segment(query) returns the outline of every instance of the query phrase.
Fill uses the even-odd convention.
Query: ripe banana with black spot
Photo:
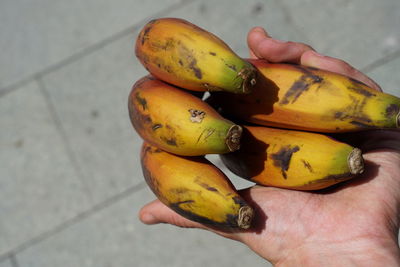
[[[301,190],[313,190],[325,188],[337,183],[347,180],[363,172],[364,168],[363,158],[360,150],[344,143],[332,139],[324,135],[315,133],[271,128],[259,126],[243,126],[242,145],[240,149],[232,153],[225,154],[220,156],[225,165],[234,173],[239,176],[252,181],[261,185],[271,186]]]
[[[213,94],[212,101],[221,107],[222,112],[246,121],[262,125],[319,132],[346,132],[382,128],[400,128],[400,98],[374,90],[362,83],[348,77],[334,73],[304,66],[285,64],[270,64],[262,60],[249,60],[259,71],[257,83],[250,94],[237,96],[232,94],[222,93]]]
[[[250,227],[254,212],[252,208],[242,199],[226,176],[216,167],[203,157],[183,157],[168,153],[158,148],[144,142],[141,153],[141,160],[143,173],[147,183],[159,200],[179,214],[188,219],[205,224],[210,226],[228,230],[237,228],[246,229]]]
[[[135,48],[135,53],[137,57],[147,70],[154,76],[164,81],[186,89],[198,91],[228,91],[234,93],[248,93],[256,82],[255,77],[256,72],[253,66],[234,53],[224,42],[214,35],[185,20],[174,18],[161,18],[153,20],[146,24],[138,36]]]
[[[135,83],[129,96],[129,101],[128,105],[130,118],[135,129],[142,138],[148,142],[161,148],[166,151],[180,155],[192,156],[225,153],[237,150],[240,146],[241,127],[222,117],[211,107],[205,102],[186,91],[176,88],[150,76],[146,76]]]

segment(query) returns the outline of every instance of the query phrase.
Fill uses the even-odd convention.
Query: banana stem
[[[356,148],[354,148],[351,152],[348,157],[348,161],[350,172],[355,175],[363,173],[364,169],[364,161],[362,156],[362,152],[360,149]]]
[[[255,85],[257,81],[256,78],[256,72],[253,66],[242,69],[237,75],[240,76],[243,80],[243,84],[242,82],[241,88],[243,93],[250,93],[252,89]]]
[[[238,220],[237,222],[239,227],[243,229],[247,229],[250,228],[252,220],[254,216],[254,210],[249,206],[244,206],[239,209]]]
[[[238,125],[232,125],[228,131],[226,139],[226,143],[228,147],[231,152],[238,150],[240,147],[240,140],[242,133],[242,127]]]

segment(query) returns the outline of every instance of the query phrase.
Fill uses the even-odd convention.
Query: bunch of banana
[[[323,134],[329,132],[346,132],[386,128],[399,128],[400,99],[374,90],[359,82],[341,75],[313,68],[287,64],[269,64],[262,60],[246,60],[239,57],[218,37],[184,20],[172,18],[163,18],[148,22],[138,36],[135,48],[137,57],[150,74],[135,83],[129,96],[129,113],[132,124],[144,141],[141,157],[143,174],[150,188],[162,202],[186,218],[220,228],[228,229],[237,228],[248,229],[251,223],[254,211],[240,196],[227,177],[210,162],[203,157],[208,154],[219,154],[225,165],[237,175],[261,185],[300,190],[315,190],[325,188],[363,173],[364,163],[361,150],[333,139]],[[190,91],[209,91],[211,95],[206,101],[193,96]]]
[[[144,77],[135,83],[129,96],[128,106],[130,119],[136,131],[144,140],[141,157],[143,173],[147,183],[159,200],[184,217],[210,226],[225,230],[249,228],[254,214],[253,210],[238,193],[226,175],[204,157],[208,154],[221,154],[239,150],[242,127],[224,118],[208,104],[182,88],[198,91],[222,90],[237,93],[248,93],[255,84],[256,69],[248,62],[240,58],[221,40],[192,24],[178,19],[160,19],[149,22],[139,34],[136,44],[136,54],[151,75]]]

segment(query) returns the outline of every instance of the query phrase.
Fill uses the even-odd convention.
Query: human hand
[[[366,164],[364,174],[358,178],[330,189],[317,192],[306,192],[267,187],[256,186],[239,192],[255,209],[256,215],[252,230],[237,232],[222,232],[188,220],[179,215],[157,200],[150,203],[141,209],[139,216],[145,224],[167,223],[182,227],[194,227],[212,231],[222,236],[242,242],[248,246],[255,252],[277,266],[400,266],[400,254],[397,238],[399,225],[400,189],[400,131],[370,131],[369,132],[352,134],[357,145],[365,151],[364,157]],[[270,62],[286,62],[305,65],[332,71],[352,77],[378,90],[379,86],[369,78],[341,60],[317,54],[312,48],[304,44],[291,42],[283,42],[270,38],[262,28],[256,27],[249,32],[248,43],[252,57],[263,58]]]

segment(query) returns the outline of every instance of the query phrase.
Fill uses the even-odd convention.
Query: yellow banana
[[[342,181],[347,180],[363,172],[364,166],[362,155],[360,150],[330,138],[321,134],[291,130],[287,130],[264,127],[244,126],[243,132],[241,149],[232,153],[225,154],[220,156],[225,165],[234,173],[241,177],[262,185],[301,190],[313,190],[325,188]]]
[[[203,157],[183,157],[171,154],[144,142],[141,153],[141,159],[143,174],[148,185],[158,198],[162,202],[179,214],[191,220],[215,227],[226,229],[230,229],[239,228],[246,229],[250,227],[253,216],[253,209],[242,199],[226,176],[222,172]]]
[[[135,50],[136,55],[140,61],[152,75],[164,81],[186,89],[198,91],[219,91],[223,90],[235,93],[247,93],[256,82],[255,77],[256,72],[253,66],[235,54],[224,42],[214,35],[184,20],[175,18],[163,18],[154,20],[146,24],[138,36],[136,43]]]
[[[167,84],[150,76],[147,76],[138,81],[134,86],[129,96],[129,101],[128,105],[131,122],[138,133],[143,139],[152,144],[157,146],[166,151],[180,155],[193,156],[199,155],[224,153],[237,150],[240,145],[241,127],[223,118],[212,108],[200,99],[184,91]]]
[[[298,65],[282,64],[269,64],[262,60],[249,60],[259,71],[257,83],[251,94],[238,96],[230,94],[214,94],[212,101],[217,103],[227,115],[229,114],[246,121],[258,124],[283,128],[297,129],[320,132],[346,132],[377,128],[400,128],[400,98],[377,91],[355,80],[339,74]]]

